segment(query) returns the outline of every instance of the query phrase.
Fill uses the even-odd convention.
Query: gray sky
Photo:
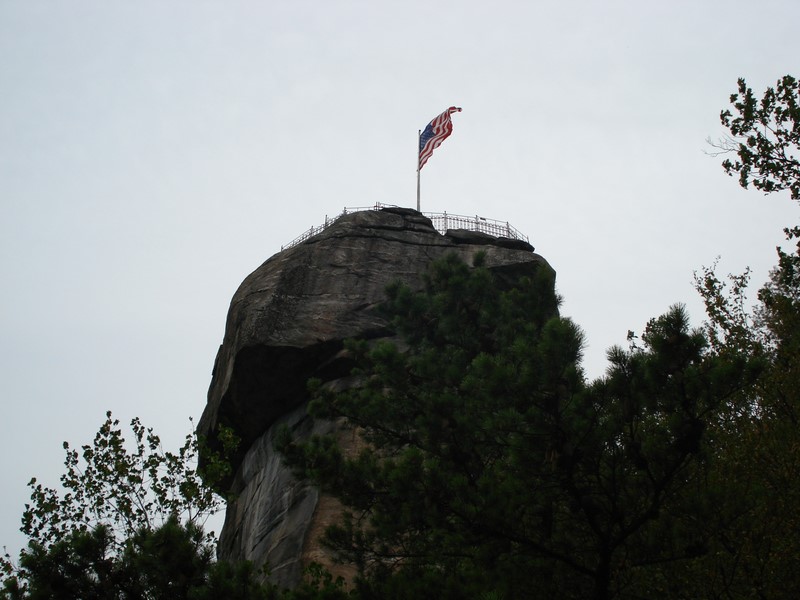
[[[453,135],[437,150],[422,172],[422,210],[506,220],[523,232],[556,270],[565,313],[587,332],[586,367],[592,377],[604,373],[606,349],[678,301],[686,303],[696,325],[704,319],[701,304],[692,288],[692,272],[720,257],[722,273],[752,267],[757,285],[767,277],[785,226],[798,222],[798,207],[785,196],[742,191],[705,152],[705,139],[723,134],[717,118],[741,75],[759,92],[788,72],[800,76],[800,5],[794,0],[752,2],[724,1],[401,1],[0,0],[0,373],[4,408],[0,426],[0,542],[15,554],[24,540],[17,530],[31,475],[53,485],[62,471],[64,439],[76,446],[90,441],[109,409],[124,422],[138,415],[174,448],[201,413],[230,298],[243,278],[301,232],[348,207],[376,203],[415,206],[417,131],[448,106],[458,105]]]

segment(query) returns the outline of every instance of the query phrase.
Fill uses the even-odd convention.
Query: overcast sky
[[[743,75],[758,93],[786,73],[800,75],[800,4],[796,0],[726,1],[401,1],[0,0],[0,373],[3,412],[0,421],[0,542],[15,554],[24,540],[17,530],[31,475],[53,485],[63,469],[63,439],[77,445],[91,441],[108,409],[124,421],[138,415],[174,448],[201,414],[230,299],[243,278],[297,235],[348,207],[388,204],[415,207],[417,131],[449,105],[461,106],[451,135],[422,171],[422,210],[506,220],[524,233],[556,270],[564,310],[587,332],[586,367],[590,377],[604,373],[606,350],[678,301],[687,304],[696,326],[703,321],[702,306],[692,288],[692,273],[721,256],[720,272],[738,272],[751,265],[757,285],[766,278],[784,227],[798,222],[798,207],[785,195],[766,196],[739,188],[706,153],[706,138],[723,134],[718,115]]]

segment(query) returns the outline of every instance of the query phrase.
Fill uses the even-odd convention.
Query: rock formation
[[[298,437],[332,430],[332,423],[311,423],[305,412],[307,380],[313,376],[332,383],[347,377],[352,367],[341,347],[346,338],[376,338],[392,335],[374,308],[383,301],[387,284],[399,279],[417,290],[423,286],[423,275],[431,262],[449,252],[455,252],[469,265],[477,252],[486,252],[485,265],[511,280],[549,266],[526,242],[459,230],[440,235],[425,216],[411,209],[388,208],[347,214],[317,235],[270,258],[245,279],[232,299],[223,342],[216,358],[207,404],[197,430],[213,442],[220,425],[232,427],[242,441],[233,465],[235,474],[227,483],[234,499],[229,502],[218,550],[221,559],[248,559],[258,567],[268,563],[272,581],[290,587],[299,581],[304,566],[312,560],[325,563],[324,551],[316,542],[327,523],[335,518],[337,508],[332,499],[321,498],[314,487],[294,479],[272,447],[277,428],[286,423]]]

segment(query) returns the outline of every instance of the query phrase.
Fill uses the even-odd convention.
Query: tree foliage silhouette
[[[351,342],[348,347],[357,360],[360,385],[341,393],[314,383],[311,411],[316,418],[339,419],[359,440],[357,452],[342,448],[335,437],[317,437],[305,443],[292,442],[290,431],[284,430],[278,445],[298,474],[311,478],[348,507],[343,522],[327,530],[327,542],[342,559],[358,566],[363,597],[480,597],[488,593],[510,598],[612,598],[631,590],[657,595],[660,583],[646,574],[665,561],[688,560],[705,550],[706,534],[696,526],[713,507],[695,501],[710,461],[704,433],[731,397],[753,377],[746,361],[710,354],[703,333],[689,329],[685,310],[678,305],[648,325],[641,348],[612,348],[607,376],[587,384],[580,366],[583,336],[576,324],[558,315],[551,270],[541,267],[533,277],[510,282],[496,276],[478,260],[473,269],[450,255],[432,266],[424,291],[415,294],[401,284],[390,287],[385,310],[401,342]]]

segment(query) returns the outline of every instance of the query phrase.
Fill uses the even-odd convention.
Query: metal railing
[[[525,241],[529,242],[528,238],[507,222],[503,222],[478,216],[453,215],[445,212],[443,213],[422,213],[432,220],[433,225],[439,232],[443,234],[449,229],[464,229],[488,234],[497,237],[501,237]]]
[[[435,229],[440,233],[444,235],[448,229],[462,229],[484,233],[497,237],[502,237],[529,242],[528,238],[507,222],[503,222],[478,216],[453,215],[443,211],[443,213],[421,213],[430,219]],[[345,207],[341,213],[331,219],[326,215],[324,223],[320,225],[312,227],[287,244],[281,247],[282,251],[297,245],[318,234],[331,225],[340,217],[351,213],[372,210],[381,210],[388,207],[399,208],[394,205],[377,203],[373,206],[367,207]]]

